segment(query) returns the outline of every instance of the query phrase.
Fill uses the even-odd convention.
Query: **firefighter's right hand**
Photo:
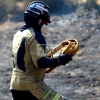
[[[65,64],[69,63],[69,60],[70,62],[73,58],[71,57],[74,55],[70,54],[66,54],[64,55],[58,56],[58,61],[59,65],[67,65]]]

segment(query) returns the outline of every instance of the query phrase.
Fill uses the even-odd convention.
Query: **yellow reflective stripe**
[[[59,94],[56,100],[60,100],[59,99],[61,95]]]
[[[61,95],[58,93],[57,93],[53,100],[59,100],[59,99]]]
[[[52,91],[53,90],[49,90],[45,96],[44,95],[43,99],[46,99]]]

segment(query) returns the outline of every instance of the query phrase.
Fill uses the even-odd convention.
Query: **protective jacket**
[[[54,60],[52,60],[50,59],[45,57],[46,55],[45,48],[46,42],[43,36],[40,32],[36,30],[31,27],[29,28],[28,28],[23,31],[19,30],[14,36],[13,41],[13,61],[14,67],[12,73],[10,88],[10,89],[14,90],[29,91],[37,98],[40,100],[63,100],[62,96],[57,92],[56,92],[50,88],[43,82],[43,78],[45,74],[46,67],[43,67],[45,62],[47,61],[46,66],[52,67],[56,65],[58,63]],[[52,62],[51,66],[49,63],[51,63]],[[39,60],[41,61],[38,61]]]

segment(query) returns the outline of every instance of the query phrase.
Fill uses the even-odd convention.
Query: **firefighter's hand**
[[[71,57],[74,55],[70,54],[64,54],[66,55],[58,56],[58,61],[59,65],[67,65],[65,64],[69,63],[69,60],[70,62],[73,58]]]

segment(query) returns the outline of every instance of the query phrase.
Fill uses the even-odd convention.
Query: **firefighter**
[[[13,42],[13,65],[14,67],[12,71],[12,75],[11,79],[10,88],[12,95],[13,100],[65,100],[61,94],[55,91],[49,87],[43,82],[45,74],[46,68],[50,68],[56,66],[64,65],[68,63],[72,60],[72,55],[65,55],[59,56],[55,58],[50,58],[46,57],[46,43],[43,33],[48,33],[48,24],[50,23],[50,19],[49,8],[46,4],[40,1],[34,1],[29,4],[24,13],[24,19],[25,23],[15,35],[14,33]]]

